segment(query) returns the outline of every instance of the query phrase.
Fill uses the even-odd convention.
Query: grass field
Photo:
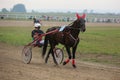
[[[0,27],[0,41],[6,43],[18,46],[19,45],[24,45],[29,42],[32,41],[30,34],[30,33],[32,29],[31,29],[28,27]]]
[[[107,27],[101,26],[99,27],[88,27],[86,32],[83,34],[81,34],[81,38],[82,38],[80,47],[81,49],[79,50],[81,50],[85,53],[89,52],[92,53],[90,52],[95,53],[100,53],[111,54],[115,54],[115,55],[119,54],[120,50],[120,44],[119,46],[120,42],[119,44],[120,40],[120,27]]]

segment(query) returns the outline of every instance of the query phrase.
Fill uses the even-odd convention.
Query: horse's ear
[[[76,15],[77,19],[80,19],[81,18],[79,14],[77,12]]]
[[[85,12],[82,16],[83,20],[86,16],[86,15]]]

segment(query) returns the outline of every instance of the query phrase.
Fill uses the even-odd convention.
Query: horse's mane
[[[74,21],[67,25],[70,27],[74,27],[75,23],[76,25],[77,20]]]
[[[71,26],[75,23],[73,22],[69,24],[67,25],[70,26]]]

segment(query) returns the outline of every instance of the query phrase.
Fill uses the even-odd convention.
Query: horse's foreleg
[[[77,47],[77,44],[76,46],[72,48],[72,52],[73,56],[72,61],[72,65],[75,69],[76,68],[75,59],[75,55]]]
[[[52,48],[50,48],[48,53],[45,59],[45,63],[47,63],[49,56],[52,50]]]
[[[66,47],[66,48],[69,58],[63,62],[63,65],[65,65],[70,61],[71,57],[70,47]]]

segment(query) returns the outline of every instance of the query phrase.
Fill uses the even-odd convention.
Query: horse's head
[[[77,20],[76,19],[77,28],[81,29],[80,30],[80,31],[85,32],[86,30],[85,23],[85,19],[86,15],[84,13],[81,17],[79,14],[76,14]]]

